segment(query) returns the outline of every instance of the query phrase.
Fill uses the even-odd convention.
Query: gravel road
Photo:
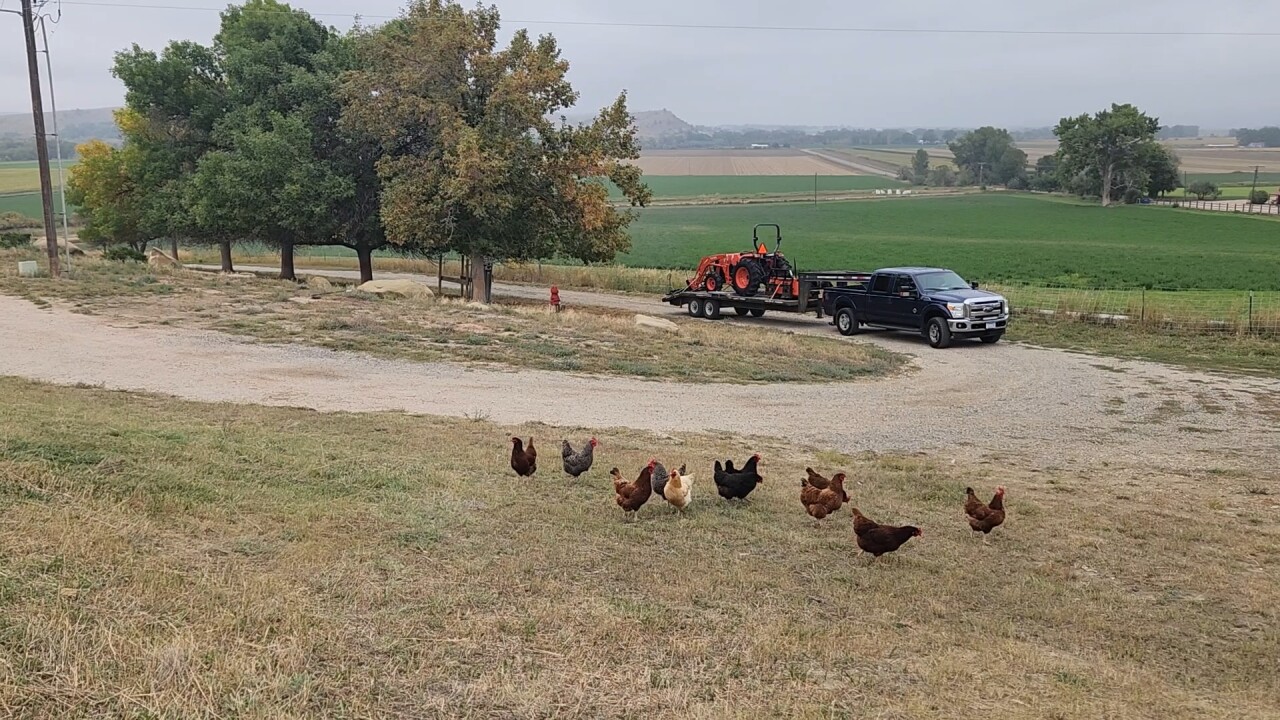
[[[197,400],[308,407],[323,411],[401,410],[413,413],[480,416],[505,424],[539,421],[556,425],[601,428],[621,426],[668,433],[696,431],[765,434],[842,451],[922,451],[968,458],[1014,457],[1034,467],[1092,467],[1104,460],[1115,466],[1203,466],[1209,454],[1219,466],[1261,466],[1257,458],[1274,454],[1280,435],[1266,418],[1280,392],[1280,381],[1185,372],[1150,363],[1119,361],[1009,344],[967,344],[936,352],[908,335],[867,335],[864,340],[917,356],[912,371],[884,380],[824,385],[704,386],[531,371],[498,371],[380,359],[310,347],[258,344],[218,333],[188,329],[129,326],[60,309],[42,310],[21,299],[0,295],[0,374],[65,384],[84,383],[119,389],[151,391]],[[678,311],[649,299],[565,291],[564,301],[660,314]],[[754,322],[781,330],[838,335],[822,321],[766,317]],[[541,288],[497,285],[494,292],[541,297]]]

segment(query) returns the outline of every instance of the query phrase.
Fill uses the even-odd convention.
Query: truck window
[[[916,293],[916,285],[914,280],[911,276],[902,275],[897,278],[894,294],[900,296],[908,296]]]
[[[890,290],[893,277],[889,275],[875,275],[871,289],[872,292],[879,293],[888,293]]]

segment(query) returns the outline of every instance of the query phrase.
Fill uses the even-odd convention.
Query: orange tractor
[[[758,224],[753,229],[753,252],[731,253],[706,256],[701,261],[693,277],[688,282],[687,290],[717,292],[730,289],[739,296],[754,297],[763,290],[769,299],[796,298],[799,294],[799,282],[791,265],[780,252],[781,238],[780,226],[773,224]],[[775,249],[770,253],[765,242],[761,241],[758,234],[761,227],[775,229]]]

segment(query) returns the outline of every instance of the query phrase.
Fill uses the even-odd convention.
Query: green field
[[[633,250],[619,261],[635,267],[692,268],[703,255],[751,247],[750,232],[754,223],[780,223],[784,233],[783,251],[802,269],[863,269],[902,264],[945,265],[973,280],[1057,284],[1079,287],[1139,287],[1280,290],[1280,221],[1140,206],[1107,208],[1023,195],[994,194],[943,198],[749,206],[648,208],[632,228]]]
[[[1233,172],[1231,173],[1187,173],[1186,182],[1191,183],[1203,180],[1215,183],[1221,187],[1232,186],[1250,188],[1255,180],[1252,172]],[[1259,172],[1257,179],[1258,188],[1267,190],[1273,193],[1280,184],[1280,172]]]
[[[28,193],[0,195],[0,214],[11,212],[16,212],[31,218],[40,218],[43,212],[40,193],[38,191]],[[56,213],[60,211],[61,193],[55,190],[53,194],[53,199]]]
[[[644,181],[651,189],[655,198],[732,197],[771,196],[790,194],[813,194],[816,180],[818,193],[869,191],[880,188],[906,187],[905,183],[886,178],[863,176],[780,176],[645,176]],[[611,188],[611,197],[622,197],[615,188]]]

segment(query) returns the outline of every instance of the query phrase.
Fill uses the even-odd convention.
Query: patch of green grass
[[[63,463],[59,452],[0,456],[0,650],[5,658],[0,706],[15,717],[52,717],[80,707],[106,717],[386,717],[395,715],[505,717],[975,717],[999,707],[1016,716],[1074,718],[1146,716],[1188,720],[1225,706],[1238,718],[1271,717],[1280,680],[1272,670],[1280,645],[1272,620],[1280,598],[1280,570],[1271,551],[1280,537],[1264,511],[1269,486],[1255,477],[1183,477],[1152,468],[1096,467],[1090,482],[1133,486],[1120,513],[1073,472],[953,464],[947,458],[842,455],[775,439],[764,449],[736,436],[685,434],[675,438],[624,430],[494,425],[485,421],[202,404],[128,393],[53,387],[0,377],[0,436],[25,447],[76,448],[104,457],[98,464]],[[849,472],[860,509],[879,521],[918,524],[925,533],[885,559],[856,558],[847,509],[814,528],[795,495],[806,465]],[[683,518],[655,500],[623,523],[606,471],[616,465],[632,477],[649,457],[694,471],[694,501]],[[745,505],[721,503],[711,490],[710,461],[758,450],[766,480]],[[1009,518],[985,546],[965,525],[960,510],[964,485],[1008,487]],[[553,455],[560,436],[601,438],[594,468],[578,481],[564,478]],[[517,481],[506,466],[509,435],[534,436],[549,460],[534,479]]]
[[[13,212],[32,218],[41,218],[43,214],[43,207],[40,193],[38,191],[32,192],[25,192],[13,194],[0,194],[0,213]],[[55,188],[53,198],[55,213],[60,215],[61,205],[61,193]],[[74,212],[69,206],[68,210]]]
[[[646,208],[631,229],[633,248],[619,262],[632,267],[694,268],[703,255],[751,249],[751,227],[757,223],[779,223],[784,233],[783,252],[801,269],[871,269],[896,265],[936,265],[952,268],[968,279],[984,282],[1009,281],[1037,284],[1060,283],[1081,287],[1153,287],[1280,290],[1280,253],[1275,252],[1280,220],[1142,206],[1104,208],[1068,201],[1050,201],[1034,196],[995,193],[952,197],[751,206]]]
[[[1006,337],[1012,340],[1115,357],[1147,360],[1200,369],[1239,372],[1280,377],[1280,343],[1274,338],[1244,335],[1203,335],[1171,334],[1137,328],[1123,328],[1074,322],[1047,323],[1023,321],[1011,323]]]

